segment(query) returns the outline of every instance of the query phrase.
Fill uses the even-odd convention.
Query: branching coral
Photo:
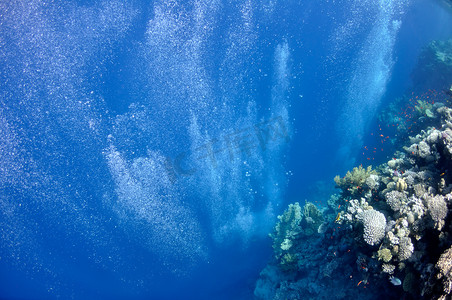
[[[386,201],[386,203],[390,206],[393,211],[399,211],[401,208],[402,204],[405,204],[407,199],[404,193],[397,191],[391,191],[385,195]]]
[[[400,238],[399,246],[398,257],[399,261],[402,261],[407,259],[410,258],[413,253],[414,249],[414,247],[409,237],[404,237]]]
[[[437,279],[442,280],[444,298],[440,297],[439,299],[446,299],[447,295],[451,295],[450,294],[452,290],[452,247],[451,247],[445,251],[440,257],[436,265],[436,269],[437,268],[439,272],[437,275]]]
[[[389,274],[393,274],[394,270],[395,270],[395,266],[391,264],[384,263],[382,266],[382,272]]]
[[[429,145],[426,142],[422,141],[417,144],[415,143],[410,146],[411,147],[405,148],[406,151],[412,155],[412,156],[417,157],[424,159],[428,159],[431,160],[431,149]]]
[[[386,219],[384,215],[376,210],[371,209],[365,211],[358,216],[362,221],[364,228],[363,238],[368,244],[372,246],[378,244],[384,238],[385,234],[386,223]]]

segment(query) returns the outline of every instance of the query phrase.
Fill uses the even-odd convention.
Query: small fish
[[[337,215],[336,220],[335,218],[335,222],[338,222],[339,221],[341,217],[341,214],[340,211]]]
[[[392,276],[391,277],[390,275],[389,280],[393,285],[398,286],[402,284],[401,280],[399,278]]]

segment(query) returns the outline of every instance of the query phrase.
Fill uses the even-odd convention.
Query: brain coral
[[[364,226],[364,230],[363,237],[366,242],[370,245],[374,245],[379,243],[385,235],[386,220],[385,216],[381,213],[373,209],[369,209],[371,210],[366,210],[360,214],[359,218],[361,219]]]

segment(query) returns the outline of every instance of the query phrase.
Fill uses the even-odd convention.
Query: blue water
[[[257,1],[59,1],[1,1],[0,10],[0,299],[251,299],[256,279],[271,256],[271,242],[268,236],[279,214],[288,202],[310,200],[322,206],[333,189],[332,178],[357,164],[368,163],[361,154],[362,146],[375,142],[370,134],[378,128],[375,118],[380,108],[413,87],[410,77],[420,52],[431,40],[452,38],[452,13],[441,2],[423,0]]]

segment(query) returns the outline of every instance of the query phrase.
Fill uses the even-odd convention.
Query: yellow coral
[[[377,254],[378,258],[378,260],[382,260],[386,263],[387,263],[392,259],[392,255],[390,250],[386,248],[382,248],[384,249],[378,250]]]
[[[291,248],[292,246],[292,242],[291,240],[286,238],[281,244],[281,249],[283,250],[287,250]]]
[[[407,184],[404,179],[399,178],[396,184],[396,189],[401,192],[407,189]]]
[[[348,171],[342,179],[339,175],[335,176],[334,180],[337,186],[345,192],[349,192],[353,195],[358,193],[362,191],[363,186],[369,176],[376,173],[372,168],[372,166],[368,166],[367,168],[362,168],[364,167],[361,166],[353,168],[352,172]]]

